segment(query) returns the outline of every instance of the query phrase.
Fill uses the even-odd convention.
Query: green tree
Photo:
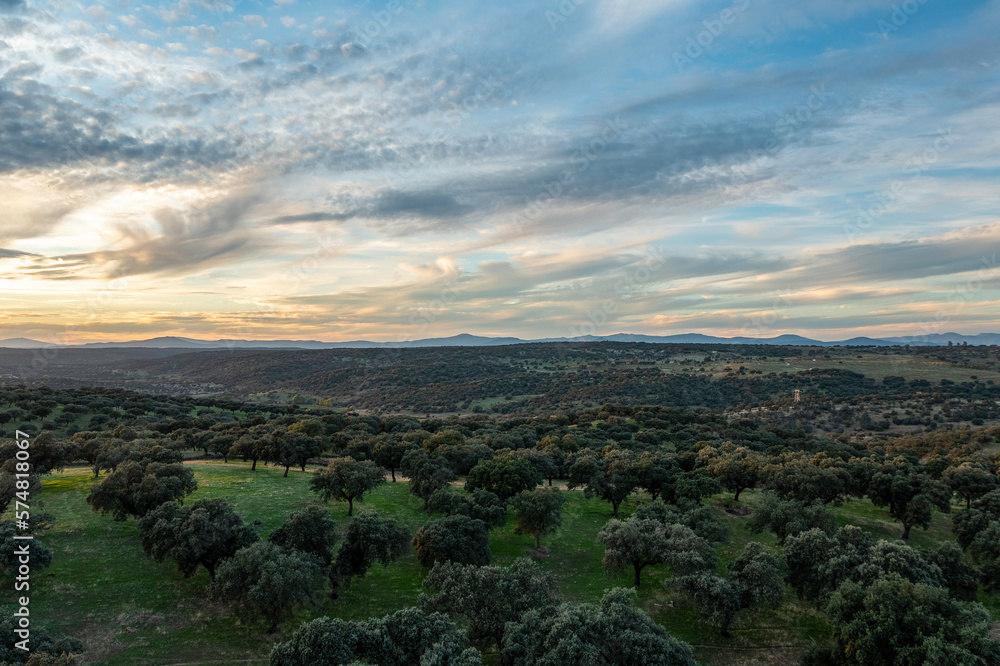
[[[11,473],[4,472],[0,472],[0,514],[4,513],[12,501],[18,496],[18,492],[26,492],[23,488],[24,481],[27,481],[27,487],[26,491],[30,497],[41,491],[42,487],[39,475],[30,473],[27,479],[20,479],[22,482],[22,488],[18,488],[18,479],[15,472]]]
[[[722,636],[728,637],[730,628],[741,611],[754,609],[764,606],[777,608],[783,598],[785,585],[783,578],[786,568],[783,559],[768,552],[761,543],[750,542],[728,568],[728,579],[707,572],[678,578],[673,585],[687,592],[693,597],[700,616],[705,620],[719,627]]]
[[[333,548],[338,538],[337,525],[324,508],[315,504],[311,504],[306,507],[291,514],[287,521],[269,535],[268,540],[283,548],[309,554],[325,566],[331,565],[333,558]]]
[[[457,492],[447,488],[443,488],[434,492],[428,503],[428,512],[433,513],[442,513],[446,516],[457,514],[466,515],[474,519],[482,520],[489,530],[505,525],[507,516],[506,504],[491,492],[481,489],[475,490],[472,494],[461,492]]]
[[[966,461],[957,466],[952,466],[945,469],[942,474],[942,478],[949,488],[965,501],[967,510],[971,508],[972,501],[977,499],[996,489],[998,484],[998,477],[990,473],[981,467],[970,462]]]
[[[412,542],[417,554],[418,559],[422,565],[429,568],[438,560],[483,566],[489,564],[491,560],[488,531],[483,521],[459,514],[436,520],[429,521],[418,530]]]
[[[406,608],[388,616],[353,622],[325,617],[302,624],[287,642],[277,644],[271,649],[270,666],[333,666],[363,664],[377,664],[384,666],[482,666],[481,655],[473,648],[466,647],[464,633],[445,615],[436,612],[428,613],[418,608]]]
[[[409,479],[409,490],[411,494],[424,500],[424,509],[429,510],[429,498],[437,491],[445,487],[456,478],[453,470],[439,458],[429,456],[423,449],[414,449],[404,455],[401,462],[401,470]]]
[[[698,469],[690,471],[682,472],[676,478],[673,490],[677,502],[688,500],[699,504],[703,498],[709,497],[722,491],[722,487],[718,480],[712,478],[705,469]]]
[[[839,666],[920,666],[934,663],[964,666],[1000,663],[1000,645],[990,639],[991,619],[988,612],[978,604],[957,601],[949,597],[947,591],[937,587],[914,583],[895,574],[877,580],[868,588],[849,581],[839,587],[826,606],[826,613],[833,627],[835,646],[823,655],[823,663]]]
[[[928,529],[934,508],[946,513],[951,511],[951,491],[941,482],[932,479],[927,475],[911,469],[889,473],[883,472],[873,476],[868,492],[869,497],[876,506],[889,508],[890,516],[901,522],[903,526],[902,539],[908,540],[911,528],[917,526]]]
[[[846,465],[838,459],[834,459],[820,453],[810,457],[803,453],[789,453],[773,458],[761,471],[761,479],[764,486],[772,490],[782,499],[793,499],[808,504],[818,499],[825,504],[839,505],[854,486],[855,481]]]
[[[348,525],[344,536],[344,540],[337,554],[333,567],[335,574],[334,595],[335,597],[341,580],[347,586],[353,577],[363,577],[376,561],[386,566],[408,552],[410,545],[410,533],[393,518],[383,518],[372,510],[361,510]]]
[[[990,522],[1000,520],[1000,490],[994,490],[973,502],[971,508],[957,513],[953,518],[953,530],[959,544],[963,550],[968,548],[978,533],[985,529]]]
[[[142,547],[147,557],[153,557],[158,563],[168,558],[176,561],[178,570],[187,578],[193,576],[200,564],[208,571],[210,579],[214,584],[216,567],[224,559],[232,556],[239,550],[257,541],[259,537],[242,520],[224,498],[198,500],[186,508],[174,502],[166,502],[149,512],[138,521]]]
[[[268,430],[263,426],[255,426],[250,432],[239,437],[230,448],[229,455],[235,457],[239,457],[245,460],[252,460],[251,471],[255,471],[258,460],[269,460],[272,441]]]
[[[984,530],[978,532],[970,545],[968,550],[973,559],[982,571],[982,581],[987,590],[992,594],[1000,587],[1000,521],[991,521]]]
[[[681,470],[678,464],[676,455],[657,451],[645,451],[640,456],[634,467],[635,473],[639,487],[649,492],[654,502],[662,496],[673,502],[676,498],[674,492],[674,484]]]
[[[507,455],[509,456],[499,456],[491,460],[483,460],[476,464],[469,473],[466,480],[465,489],[470,492],[480,488],[496,494],[502,501],[507,501],[521,491],[533,489],[541,483],[542,477],[537,468],[528,461]]]
[[[373,448],[373,458],[375,463],[387,469],[391,473],[392,482],[396,483],[395,471],[400,468],[403,457],[407,452],[414,449],[415,445],[411,443],[397,440],[390,438],[377,440]]]
[[[871,548],[875,542],[867,533],[855,526],[846,526],[830,536],[817,527],[788,538],[783,546],[788,572],[787,582],[802,599],[811,600],[823,598],[837,588],[841,582],[848,580],[867,559]]]
[[[745,490],[755,488],[761,482],[762,472],[766,462],[762,455],[745,446],[735,446],[727,443],[716,450],[712,448],[706,467],[707,472],[714,477],[728,490],[734,492],[734,501],[739,501],[740,494]]]
[[[556,666],[571,665],[604,666],[696,666],[691,646],[676,639],[641,610],[634,607],[635,592],[631,590],[616,588],[606,592],[598,607],[585,604],[564,603],[554,609],[546,608],[527,611],[518,623],[512,623],[506,628],[501,654],[502,662],[511,666]]]
[[[372,490],[385,482],[385,470],[370,461],[358,461],[350,457],[332,458],[326,467],[316,471],[310,481],[310,489],[320,494],[324,502],[332,498],[338,501],[347,501],[349,505],[348,516],[353,516],[353,501],[363,502],[364,493]]]
[[[232,432],[223,432],[216,435],[207,442],[207,447],[210,452],[220,455],[224,458],[224,462],[228,464],[228,457],[233,446],[237,440],[236,435]]]
[[[756,533],[768,531],[774,534],[782,545],[788,537],[797,535],[810,529],[817,528],[828,534],[833,534],[836,529],[836,518],[819,499],[809,504],[796,500],[782,500],[772,492],[764,492],[747,525]]]
[[[336,524],[323,507],[311,504],[305,508],[291,514],[288,520],[269,535],[268,540],[283,548],[308,555],[326,567],[332,584],[331,597],[337,598],[339,587],[339,575],[332,566],[334,553],[333,548],[339,538]]]
[[[301,432],[280,430],[272,433],[270,446],[268,450],[272,461],[284,467],[284,476],[287,477],[290,467],[295,466],[300,467],[304,472],[307,460],[319,455],[321,448],[318,439]]]
[[[510,567],[466,565],[447,561],[437,561],[424,581],[424,588],[437,593],[432,596],[421,594],[420,605],[425,611],[439,611],[461,620],[468,629],[469,640],[477,641],[488,640],[501,647],[507,622],[518,622],[528,611],[558,604],[556,584],[551,574],[527,558],[518,558]]]
[[[211,589],[212,598],[233,604],[248,616],[263,618],[269,627],[266,633],[273,633],[282,619],[290,616],[297,607],[313,603],[322,572],[319,566],[312,558],[296,552],[285,550],[272,543],[264,541],[255,543],[238,551],[219,565],[216,580]]]
[[[510,454],[514,457],[524,459],[534,466],[540,478],[548,480],[548,484],[551,488],[553,479],[559,474],[560,468],[552,456],[537,448],[513,449]]]
[[[56,439],[51,431],[43,430],[33,437],[30,442],[30,456],[28,462],[27,469],[16,468],[18,461],[15,457],[15,453],[19,448],[15,440],[11,439],[0,444],[0,460],[4,461],[0,469],[5,472],[12,473],[16,471],[40,475],[63,469],[70,462],[69,457],[72,451],[72,446],[67,446],[66,442]]]
[[[739,592],[741,610],[755,609],[761,607],[777,608],[783,599],[785,588],[784,576],[788,570],[783,557],[772,554],[760,542],[749,542],[738,556],[728,567],[730,580],[736,587]]]
[[[740,590],[730,580],[710,573],[703,573],[698,575],[689,575],[678,578],[674,583],[677,588],[689,594],[694,601],[699,616],[705,621],[718,627],[723,637],[730,637],[729,630],[741,609]]]
[[[40,541],[36,537],[30,541],[14,538],[25,533],[18,530],[15,522],[11,520],[2,520],[0,524],[0,563],[0,570],[11,575],[16,575],[20,566],[24,564],[21,560],[21,549],[27,545],[28,557],[27,563],[32,571],[37,571],[44,567],[50,566],[53,558],[51,551]]]
[[[181,464],[150,463],[146,465],[137,462],[129,461],[123,463],[100,483],[93,486],[87,500],[94,512],[112,513],[116,521],[124,521],[129,516],[141,517],[164,502],[180,501],[197,488],[192,470]]]
[[[649,519],[637,519],[633,517],[626,521],[611,519],[597,535],[597,543],[606,547],[603,563],[609,575],[617,573],[630,565],[634,572],[634,586],[639,587],[641,580],[641,572],[646,566],[668,563],[676,574],[685,574],[714,567],[715,563],[714,551],[706,540],[698,536],[688,527],[677,524],[669,524]]]
[[[3,615],[0,624],[0,664],[28,664],[32,666],[67,666],[78,663],[74,657],[84,652],[84,642],[69,636],[55,636],[32,621],[30,629],[30,652],[24,651],[15,645],[22,639],[14,632],[18,627],[17,621],[13,616],[14,609],[7,607],[2,610]]]
[[[589,450],[577,457],[570,467],[567,488],[583,487],[585,496],[589,498],[595,496],[612,504],[612,517],[617,518],[620,505],[639,487],[639,469],[633,457],[628,451],[610,450],[598,456]]]
[[[517,522],[514,530],[515,534],[529,534],[535,536],[537,549],[541,548],[540,540],[542,536],[554,532],[562,523],[561,515],[563,506],[566,500],[565,496],[557,488],[537,488],[532,491],[523,491],[514,497],[511,503]]]
[[[952,542],[944,542],[936,550],[929,553],[929,557],[940,569],[944,578],[946,587],[954,598],[965,601],[975,601],[982,576],[982,572],[962,561],[962,550]]]

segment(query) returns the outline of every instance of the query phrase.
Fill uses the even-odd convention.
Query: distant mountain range
[[[607,336],[582,336],[571,338],[550,338],[526,340],[513,337],[485,337],[468,334],[401,342],[375,342],[363,340],[340,342],[326,342],[311,340],[201,340],[182,337],[158,337],[144,340],[60,345],[23,338],[0,339],[0,348],[33,349],[63,346],[77,349],[108,348],[213,349],[324,349],[347,348],[468,346],[490,346],[552,342],[599,342],[604,341],[625,342],[689,344],[749,344],[809,346],[889,346],[909,344],[915,346],[945,346],[949,343],[976,345],[1000,345],[1000,334],[990,333],[967,335],[952,333],[883,338],[857,337],[840,341],[822,341],[795,335],[783,335],[771,338],[735,337],[731,338],[717,337],[700,334],[686,334],[663,336],[621,333]]]

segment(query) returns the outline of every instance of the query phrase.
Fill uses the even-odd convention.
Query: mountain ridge
[[[232,339],[204,340],[177,336],[162,336],[141,340],[84,343],[72,345],[61,345],[20,337],[0,340],[0,348],[23,349],[61,348],[83,349],[96,348],[229,349],[310,349],[475,346],[489,346],[557,342],[627,342],[661,344],[738,344],[808,346],[892,346],[908,344],[912,346],[945,346],[949,344],[1000,345],[1000,333],[985,333],[966,335],[950,332],[939,334],[878,338],[861,336],[839,341],[824,341],[791,334],[784,334],[770,338],[732,337],[728,338],[695,333],[660,336],[630,333],[618,333],[605,336],[585,336],[554,338],[524,339],[513,337],[492,337],[463,333],[452,336],[395,342],[379,342],[364,340],[329,342],[314,340],[241,340]]]

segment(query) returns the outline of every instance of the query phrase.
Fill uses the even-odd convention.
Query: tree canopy
[[[316,471],[310,481],[310,489],[320,494],[324,502],[332,498],[338,501],[347,501],[349,505],[348,516],[353,516],[353,501],[363,502],[364,493],[374,489],[385,482],[385,470],[370,461],[359,461],[349,457],[332,458],[326,467]]]
[[[518,558],[510,567],[466,565],[454,562],[437,561],[424,581],[424,588],[437,593],[432,596],[422,593],[420,599],[421,607],[429,611],[439,611],[461,619],[467,627],[470,641],[488,640],[501,647],[506,623],[519,621],[529,611],[558,603],[556,585],[552,575],[527,558]]]
[[[691,647],[675,638],[634,605],[635,592],[616,587],[606,593],[598,606],[565,602],[552,609],[546,608],[528,611],[519,621],[508,626],[504,636],[501,657],[509,666],[696,666]]]
[[[128,461],[119,465],[117,469],[102,480],[100,484],[94,485],[87,499],[93,510],[103,514],[111,513],[116,521],[124,521],[130,516],[141,517],[165,502],[180,501],[197,488],[192,470],[181,464],[167,464],[154,462],[144,465],[138,462]]]
[[[564,494],[556,488],[536,488],[531,491],[525,490],[512,498],[511,503],[517,522],[514,530],[515,534],[528,534],[534,536],[536,540],[536,548],[541,548],[541,537],[555,531],[562,523],[562,507],[566,500]]]
[[[268,633],[273,633],[281,620],[291,615],[295,608],[313,602],[322,572],[319,566],[312,558],[300,553],[283,549],[268,541],[259,541],[238,551],[219,565],[216,580],[211,589],[212,598],[233,604],[248,616],[263,618],[268,625]]]
[[[354,622],[324,617],[302,624],[287,641],[273,646],[270,657],[270,666],[345,666],[353,664],[377,664],[384,666],[482,666],[481,654],[476,650],[467,646],[464,634],[447,615],[415,608],[407,608],[383,617]]]
[[[698,536],[688,527],[678,524],[672,524],[650,519],[637,518],[633,517],[626,521],[612,519],[601,529],[596,542],[606,547],[603,563],[608,573],[616,573],[628,566],[633,567],[635,587],[640,586],[642,570],[647,566],[668,563],[677,576],[713,568],[715,564],[714,550],[706,540]]]
[[[489,535],[484,522],[465,515],[458,514],[428,522],[419,529],[413,539],[413,545],[416,550],[418,559],[423,566],[430,568],[439,560],[483,566],[490,564],[491,556],[489,548]]]
[[[477,489],[482,489],[493,493],[503,501],[507,501],[518,493],[535,488],[542,481],[543,477],[537,468],[526,459],[508,455],[481,461],[474,466],[468,474],[465,487],[467,491],[471,492]]]
[[[199,499],[188,507],[181,506],[174,502],[165,502],[139,519],[139,530],[143,549],[147,556],[160,563],[166,558],[175,560],[179,571],[186,577],[192,576],[200,564],[207,570],[211,581],[215,582],[216,566],[224,559],[232,556],[239,550],[257,541],[258,537],[249,526],[244,524],[225,498]]]

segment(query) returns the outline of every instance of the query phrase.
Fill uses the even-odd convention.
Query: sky
[[[1000,0],[606,0],[309,2],[305,0],[183,0],[160,3],[0,0],[0,338],[20,337],[65,344],[173,335],[204,339],[408,340],[465,333],[530,338],[627,333],[770,337],[790,332],[815,338],[1000,332],[1000,75]]]

